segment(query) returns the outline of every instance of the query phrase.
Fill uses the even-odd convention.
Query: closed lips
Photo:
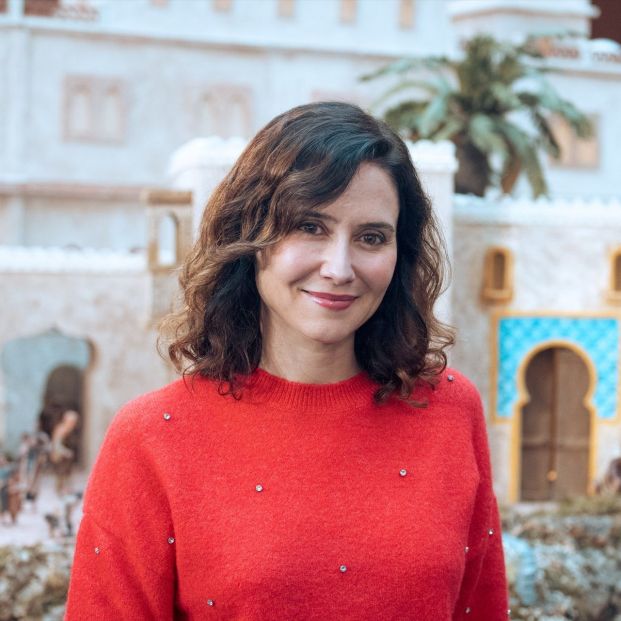
[[[346,295],[340,295],[324,293],[304,290],[305,292],[314,297],[327,300],[336,301],[351,301],[355,300],[358,296]]]

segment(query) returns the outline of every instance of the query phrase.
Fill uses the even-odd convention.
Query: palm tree
[[[453,60],[446,57],[429,57],[400,60],[361,78],[368,81],[383,76],[397,76],[400,82],[385,93],[375,105],[380,105],[399,96],[400,102],[384,111],[384,119],[400,133],[412,139],[451,140],[456,146],[456,153],[459,164],[455,179],[456,191],[482,196],[488,187],[499,185],[505,193],[510,192],[521,173],[525,173],[535,197],[548,192],[539,157],[541,149],[555,158],[560,158],[560,149],[550,126],[550,115],[554,114],[565,120],[579,137],[585,138],[591,136],[592,128],[588,118],[569,101],[562,98],[545,78],[544,56],[539,50],[542,40],[531,36],[521,46],[497,41],[492,36],[478,35],[465,44],[465,54],[461,60]],[[417,98],[404,100],[402,94],[411,91],[418,94]]]

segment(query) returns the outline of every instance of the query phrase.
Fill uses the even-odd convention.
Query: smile
[[[302,290],[303,292],[309,296],[313,302],[325,308],[333,310],[343,310],[349,308],[357,298],[359,296],[330,294],[326,293]]]

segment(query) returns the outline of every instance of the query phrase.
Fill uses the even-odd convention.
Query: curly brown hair
[[[169,356],[178,371],[191,375],[198,374],[219,381],[221,393],[239,396],[246,378],[259,366],[262,350],[260,326],[260,301],[255,282],[255,259],[257,252],[272,245],[297,228],[308,208],[320,208],[344,192],[362,162],[370,162],[383,168],[394,181],[400,199],[397,227],[397,260],[393,278],[377,311],[355,334],[355,353],[359,364],[379,386],[374,399],[383,403],[392,393],[407,400],[417,379],[431,381],[447,366],[445,348],[453,342],[453,332],[433,315],[433,307],[442,290],[446,254],[443,239],[404,142],[394,131],[353,104],[324,102],[298,106],[276,117],[260,130],[210,197],[203,216],[198,238],[186,259],[180,277],[185,307],[165,320],[162,330],[170,335]]]

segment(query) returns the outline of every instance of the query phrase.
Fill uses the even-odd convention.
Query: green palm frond
[[[578,137],[589,137],[593,131],[589,119],[571,102],[563,98],[546,79],[547,61],[544,53],[549,37],[560,38],[557,34],[532,36],[519,45],[498,41],[488,35],[477,35],[466,43],[463,57],[455,61],[441,56],[402,59],[366,75],[363,80],[395,77],[399,82],[390,87],[374,105],[391,99],[398,101],[384,113],[385,121],[401,132],[406,131],[413,139],[451,140],[457,145],[460,162],[460,188],[466,188],[469,175],[475,176],[482,171],[487,177],[487,186],[499,181],[504,191],[509,192],[519,173],[526,174],[534,195],[538,196],[548,192],[538,154],[543,151],[557,158],[561,150],[550,126],[550,117],[555,114],[565,120]],[[513,116],[526,122],[523,128],[512,122]],[[490,160],[495,166],[498,156],[502,163],[500,171],[493,169]],[[480,173],[474,187],[482,188]],[[461,166],[466,157],[471,162],[471,166]]]
[[[395,131],[400,132],[404,130],[417,136],[419,132],[418,127],[420,117],[423,111],[427,107],[427,102],[417,101],[407,101],[394,106],[388,109],[384,114],[384,119]]]
[[[436,130],[431,137],[432,140],[437,141],[449,140],[455,136],[463,132],[466,124],[464,120],[455,117],[451,117],[446,119],[445,123]]]
[[[412,58],[407,58],[398,60],[367,74],[360,77],[361,81],[368,81],[383,76],[395,75],[400,76],[414,70],[426,69],[435,72],[442,70],[454,70],[455,62],[444,56],[428,56],[430,57]]]
[[[468,135],[472,142],[483,152],[489,155],[497,153],[506,158],[507,152],[506,143],[498,131],[495,120],[483,114],[476,114],[471,117],[467,130]]]
[[[547,119],[540,113],[535,110],[531,110],[531,118],[533,125],[537,128],[539,136],[539,142],[546,152],[556,159],[560,157],[561,153],[559,145],[549,124]]]
[[[446,93],[436,97],[428,103],[420,118],[418,123],[420,134],[422,138],[430,138],[435,131],[442,125],[447,113],[449,101],[449,95]]]
[[[387,90],[377,99],[371,103],[371,109],[375,109],[383,104],[388,100],[406,91],[425,91],[432,97],[446,91],[450,86],[447,82],[439,80],[432,81],[426,80],[408,80],[399,83]]]
[[[503,112],[519,108],[522,102],[520,100],[518,96],[510,86],[502,83],[492,83],[489,88],[490,92],[497,104],[498,109]]]
[[[515,157],[519,158],[520,164],[526,174],[534,196],[535,197],[547,194],[547,186],[533,137],[528,134],[516,125],[506,120],[499,120],[498,127],[504,138],[511,146],[515,153]]]

